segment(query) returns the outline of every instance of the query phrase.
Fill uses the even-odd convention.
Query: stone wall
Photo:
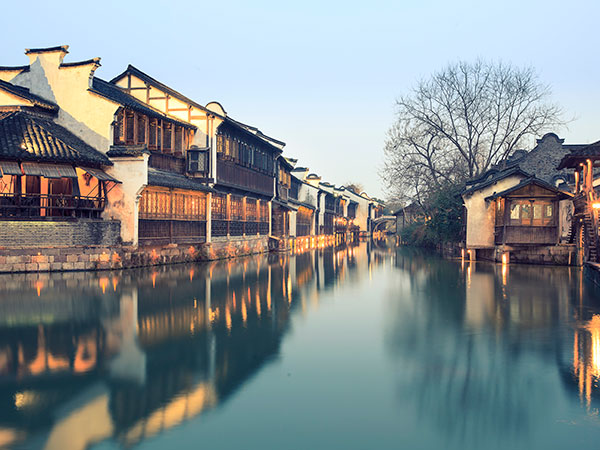
[[[110,221],[77,219],[73,221],[7,221],[3,220],[0,224],[0,248],[5,247],[13,248],[28,247],[69,246],[114,246],[120,242],[120,223],[116,221]]]
[[[577,265],[576,250],[575,245],[566,245],[542,246],[507,247],[505,251],[509,253],[509,263],[537,264],[546,265]],[[501,262],[503,252],[500,246],[492,249],[476,249],[476,259]]]
[[[0,247],[0,272],[8,273],[13,272],[34,272],[57,271],[90,270],[108,270],[137,267],[231,258],[240,256],[268,252],[268,236],[223,239],[209,244],[179,246],[175,244],[155,247],[135,247],[119,245],[105,246],[75,246],[47,245],[34,248],[28,247]],[[115,230],[116,236],[120,231]]]

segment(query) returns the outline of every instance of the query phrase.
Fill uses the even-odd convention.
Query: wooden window
[[[230,213],[230,220],[239,221],[243,220],[243,199],[244,198],[232,195],[230,205],[231,208]]]
[[[231,155],[231,141],[229,138],[229,136],[225,136],[224,138],[225,150],[225,155],[229,158]]]
[[[211,207],[211,214],[213,219],[218,220],[226,220],[227,214],[226,209],[226,205],[227,195],[214,193],[212,196]]]
[[[512,200],[510,203],[510,225],[517,226],[553,226],[555,222],[555,208],[551,201],[545,200],[528,200]]]
[[[263,222],[269,222],[269,213],[268,202],[264,201],[261,200],[259,205],[260,211],[260,221]]]
[[[176,127],[175,128],[175,140],[174,138],[175,143],[174,150],[177,152],[181,152],[183,149],[183,128],[178,126]]]
[[[115,145],[124,144],[124,112],[122,109],[117,112],[114,124],[113,131],[113,136],[114,136],[113,140]]]
[[[224,151],[224,139],[223,135],[219,135],[221,134],[217,135],[217,153],[221,153],[221,155]]]
[[[139,114],[137,116],[137,144],[143,144],[147,143],[146,138],[146,124],[147,120],[146,116]]]
[[[131,111],[125,111],[125,140],[126,144],[133,144],[135,139],[135,133],[134,135],[135,125],[135,114]]]
[[[157,119],[150,119],[149,126],[149,137],[148,142],[150,150],[151,149],[156,149],[158,148],[157,141],[158,127],[158,123]]]
[[[246,201],[246,221],[256,221],[257,219],[257,202],[256,200],[251,198],[247,198]]]
[[[171,123],[167,122],[163,122],[163,138],[162,143],[163,141],[162,150],[165,152],[170,152],[172,149],[172,138],[173,126]]]

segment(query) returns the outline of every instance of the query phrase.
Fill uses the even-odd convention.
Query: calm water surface
[[[322,250],[294,256],[271,255],[207,264],[92,274],[14,275],[0,278],[0,447],[53,449],[180,448],[240,449],[532,449],[597,448],[600,444],[600,388],[600,293],[574,268],[498,265],[444,260],[408,249],[363,244],[355,248]]]

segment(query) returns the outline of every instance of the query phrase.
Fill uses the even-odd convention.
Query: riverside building
[[[0,66],[0,218],[3,222],[0,234],[0,271],[73,270],[114,268],[204,259],[215,259],[279,249],[298,248],[297,239],[301,236],[306,247],[343,242],[349,229],[369,235],[369,221],[361,221],[352,228],[348,225],[358,217],[368,216],[378,203],[363,196],[351,202],[345,189],[328,184],[316,185],[292,175],[296,161],[282,156],[285,143],[229,116],[219,102],[200,104],[131,65],[108,82],[96,76],[100,58],[67,63],[68,45],[26,50],[27,66]],[[307,202],[298,197],[310,189],[317,191],[315,198]]]

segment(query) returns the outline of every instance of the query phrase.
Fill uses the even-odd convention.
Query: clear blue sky
[[[493,3],[480,1],[397,1],[327,2],[306,0],[301,2],[175,1],[58,1],[3,4],[0,65],[25,65],[24,48],[69,44],[68,62],[100,56],[102,65],[96,75],[108,80],[132,64],[198,102],[219,101],[233,118],[258,127],[264,132],[287,143],[286,154],[337,185],[350,181],[361,182],[371,195],[384,196],[377,173],[383,159],[382,149],[386,131],[394,118],[394,100],[422,78],[450,62],[481,57],[536,67],[542,81],[552,86],[554,98],[575,120],[559,134],[572,144],[600,140],[600,105],[598,48],[600,39],[597,23],[600,12],[598,1],[506,1]]]

